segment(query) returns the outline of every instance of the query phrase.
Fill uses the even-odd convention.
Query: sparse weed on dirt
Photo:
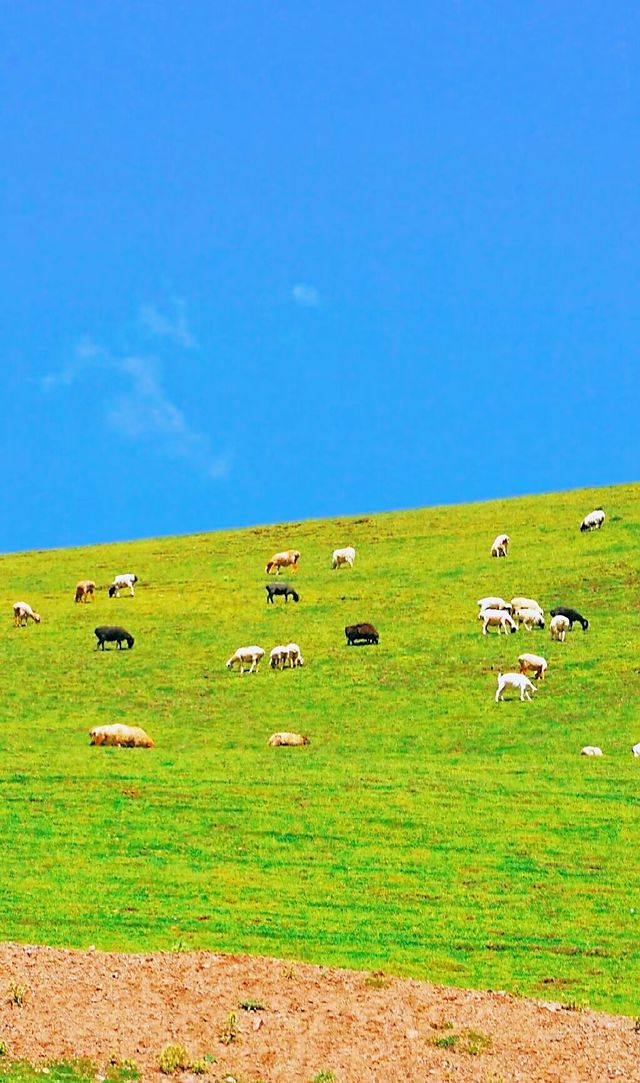
[[[236,1013],[233,1010],[229,1015],[219,1034],[219,1039],[222,1044],[229,1045],[238,1040],[239,1032]]]
[[[191,1061],[188,1053],[185,1047],[179,1044],[167,1044],[158,1057],[158,1067],[163,1074],[169,1075],[173,1075],[181,1071],[187,1070],[190,1066]]]
[[[28,985],[13,981],[9,983],[8,990],[8,998],[10,1003],[18,1007],[22,1007],[28,992]]]

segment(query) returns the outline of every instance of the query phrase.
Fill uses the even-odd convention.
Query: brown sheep
[[[278,576],[282,567],[290,567],[291,571],[296,571],[298,566],[298,561],[300,557],[300,552],[296,550],[287,550],[274,554],[266,565],[265,574],[269,574],[275,569]]]
[[[84,580],[77,583],[75,590],[75,602],[86,602],[90,600],[94,601],[96,586],[95,582],[88,580]]]

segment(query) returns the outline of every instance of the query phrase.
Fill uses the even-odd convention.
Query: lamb
[[[601,507],[587,514],[580,525],[580,532],[590,531],[601,528],[606,518],[604,510]]]
[[[118,650],[122,650],[122,642],[126,642],[130,651],[133,647],[135,642],[134,637],[123,628],[118,626],[102,626],[95,628],[94,633],[97,638],[96,650],[100,648],[104,652],[106,642],[116,642]]]
[[[571,631],[574,623],[580,623],[585,632],[589,626],[589,621],[580,614],[576,609],[560,606],[551,610],[551,617],[562,616],[567,618],[569,622],[569,631]]]
[[[552,617],[550,624],[550,630],[551,638],[558,641],[563,642],[565,641],[566,633],[569,630],[571,626],[568,618],[562,615],[557,615]]]
[[[494,541],[491,548],[491,557],[507,557],[507,551],[510,540],[509,536],[506,534],[499,534]]]
[[[265,574],[270,574],[274,568],[278,576],[282,567],[290,567],[292,571],[296,571],[298,566],[298,561],[300,557],[300,552],[296,550],[286,550],[273,555],[267,563],[265,570]]]
[[[378,644],[379,640],[379,634],[373,625],[368,623],[362,623],[345,627],[345,633],[347,641],[347,645],[354,645],[357,643]]]
[[[480,609],[495,609],[511,611],[513,606],[500,597],[494,596],[479,599],[477,603]]]
[[[261,647],[257,646],[240,647],[236,651],[229,659],[226,664],[226,669],[231,669],[237,664],[239,668],[239,675],[243,675],[246,665],[250,665],[249,672],[255,672],[260,662],[264,656],[265,652]]]
[[[528,653],[523,653],[518,658],[521,673],[525,673],[530,670],[533,674],[535,679],[539,680],[544,679],[548,664],[546,660],[541,656]]]
[[[308,736],[287,732],[275,733],[269,738],[268,745],[272,747],[294,747],[308,745],[310,741]]]
[[[284,595],[286,604],[288,601],[290,595],[295,603],[299,602],[300,598],[299,594],[288,583],[282,582],[277,582],[264,585],[267,592],[267,603],[274,603],[274,597]]]
[[[520,691],[520,701],[526,700],[532,701],[529,692],[536,692],[537,689],[523,672],[518,673],[498,673],[498,685],[494,701],[498,702],[503,699],[505,688],[513,688]]]
[[[513,610],[513,616],[518,625],[523,627],[528,633],[535,627],[545,628],[545,623],[543,614],[540,609],[518,607]]]
[[[581,749],[581,755],[595,757],[601,757],[603,754],[601,749],[597,746],[586,746]]]
[[[38,625],[41,621],[41,615],[35,612],[29,604],[23,601],[13,602],[14,622],[14,627],[25,626],[30,618]]]
[[[118,597],[120,589],[129,588],[130,596],[134,597],[134,585],[138,580],[137,574],[129,573],[117,575],[109,588],[108,592],[109,598]]]
[[[487,635],[487,629],[490,627],[498,627],[498,635],[504,631],[505,634],[517,632],[517,626],[511,615],[506,610],[498,609],[486,609],[479,612],[478,619],[483,621],[483,635]]]
[[[142,728],[120,724],[97,726],[90,730],[91,746],[110,746],[144,748],[154,748],[154,742]]]
[[[342,566],[347,565],[353,569],[356,553],[354,547],[349,546],[341,549],[334,550],[332,557],[332,567],[334,570]]]
[[[85,603],[89,600],[95,600],[95,594],[96,586],[95,582],[88,580],[84,580],[77,583],[75,591],[75,596],[74,600],[76,603],[81,602]]]

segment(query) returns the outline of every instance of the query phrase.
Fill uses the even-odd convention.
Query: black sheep
[[[296,604],[299,600],[299,594],[288,583],[280,582],[266,584],[265,587],[267,594],[267,603],[274,603],[274,596],[284,595],[286,604],[288,601],[288,597],[291,596]]]
[[[589,621],[585,618],[575,609],[560,606],[550,610],[552,618],[560,614],[569,620],[570,624],[569,630],[572,630],[573,623],[580,623],[585,632],[589,626]]]
[[[105,646],[105,642],[117,642],[117,649],[122,649],[122,643],[126,641],[129,649],[132,649],[134,644],[134,637],[124,629],[118,626],[99,626],[94,631],[98,641],[96,649],[101,648],[104,652]]]

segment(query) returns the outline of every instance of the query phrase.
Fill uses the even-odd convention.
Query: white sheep
[[[245,665],[250,665],[249,672],[255,672],[259,664],[265,653],[261,647],[257,646],[240,647],[236,651],[229,659],[226,664],[226,669],[232,669],[236,663],[239,667],[239,674],[242,675],[245,669]]]
[[[27,624],[29,619],[33,620],[38,625],[41,621],[41,615],[35,612],[29,604],[23,601],[13,602],[14,623],[15,627],[24,626]]]
[[[274,733],[269,739],[268,745],[274,747],[282,746],[289,747],[295,747],[310,744],[308,736],[287,732]]]
[[[580,525],[580,531],[583,532],[601,528],[606,518],[604,510],[601,507],[587,514]]]
[[[283,669],[287,654],[287,647],[283,645],[276,645],[270,652],[269,666],[273,669]]]
[[[562,615],[555,615],[550,622],[550,634],[552,639],[557,640],[561,642],[565,641],[566,632],[570,630],[571,626],[569,619]]]
[[[545,623],[543,614],[540,609],[517,607],[512,613],[514,620],[528,632],[529,632],[535,627],[545,628]]]
[[[640,757],[640,743],[633,745],[631,750],[634,757]]]
[[[603,754],[601,749],[597,746],[586,746],[581,749],[581,755],[586,756],[597,757],[601,757]]]
[[[138,747],[149,748],[155,747],[153,741],[142,728],[120,724],[93,727],[90,731],[91,745],[98,746]]]
[[[494,701],[498,702],[503,699],[505,688],[512,688],[520,692],[520,701],[531,700],[530,691],[536,692],[537,689],[525,674],[521,673],[499,673],[497,689]]]
[[[536,600],[529,598],[518,596],[513,598],[512,598],[510,603],[512,610],[519,609],[536,609],[543,613],[545,612]]]
[[[498,596],[491,596],[477,600],[477,604],[480,610],[487,609],[493,609],[506,610],[510,612],[512,608],[511,603],[506,602],[505,600]]]
[[[304,660],[301,655],[300,647],[295,643],[292,642],[286,645],[286,660],[292,668],[301,667],[304,665]]]
[[[354,547],[349,546],[344,548],[334,550],[332,557],[332,568],[336,569],[347,564],[352,569],[355,561],[356,552]]]
[[[506,610],[492,609],[481,610],[478,615],[478,619],[483,621],[483,635],[487,635],[487,629],[490,627],[498,627],[498,634],[505,633],[515,633],[517,630],[517,625],[511,616]]]
[[[528,653],[524,653],[519,656],[518,660],[520,667],[520,672],[525,673],[530,670],[536,679],[544,679],[548,664],[546,660],[541,656]]]
[[[491,557],[507,557],[507,550],[510,540],[509,536],[506,534],[499,534],[494,541],[491,548]]]
[[[120,589],[129,589],[130,596],[134,597],[134,585],[138,580],[137,574],[129,573],[125,573],[116,576],[108,590],[109,597],[119,597],[119,593]]]

